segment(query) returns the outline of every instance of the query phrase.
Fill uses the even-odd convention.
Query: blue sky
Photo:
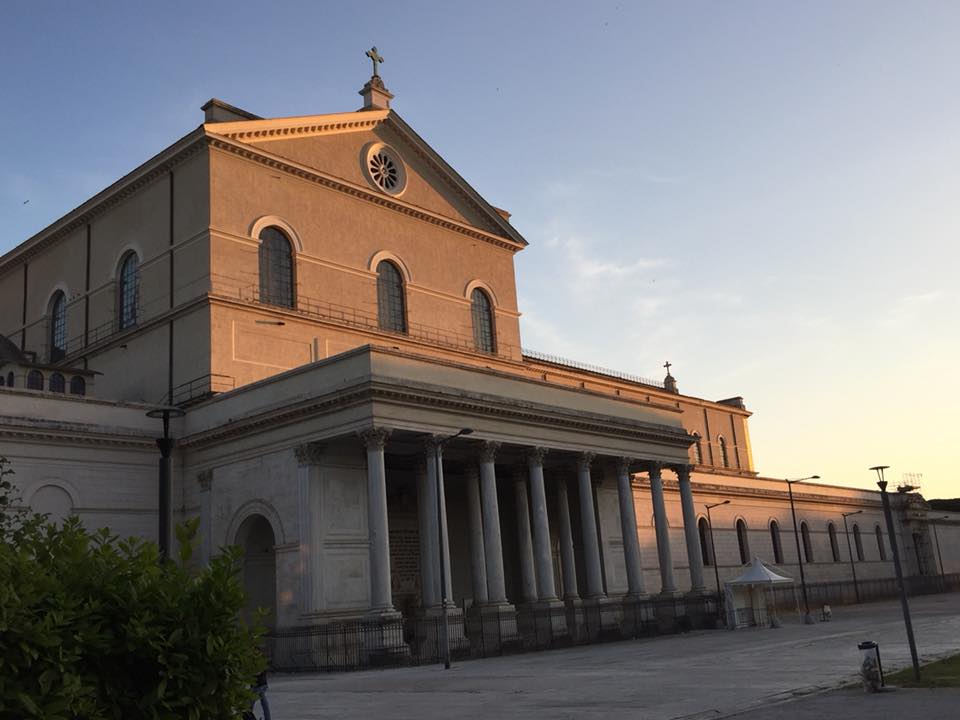
[[[201,122],[200,104],[213,95],[267,117],[342,111],[358,108],[357,91],[370,74],[364,50],[376,43],[386,60],[382,70],[397,111],[491,202],[514,212],[513,222],[531,243],[516,261],[525,345],[655,378],[668,358],[685,393],[716,399],[742,394],[755,415],[750,425],[755,459],[763,475],[822,475],[828,482],[871,487],[870,464],[889,463],[894,482],[905,472],[922,473],[927,496],[960,496],[951,448],[960,393],[957,272],[960,219],[960,102],[955,71],[960,63],[960,4],[953,2],[594,2],[590,3],[526,2],[256,3],[6,2],[0,32],[0,128],[6,141],[0,147],[0,251],[19,243]]]

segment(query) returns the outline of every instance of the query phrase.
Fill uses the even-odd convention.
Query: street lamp
[[[886,491],[887,483],[884,477],[884,470],[890,466],[875,466],[868,469],[876,472],[879,479],[877,484],[880,490],[884,513],[894,561],[896,575],[899,586],[902,610],[910,649],[915,680],[920,681],[920,674],[918,658],[910,615],[909,607],[896,538],[889,498]]]
[[[814,620],[810,612],[809,602],[801,553],[798,527],[792,490],[792,485],[809,480],[821,479],[819,475],[813,475],[808,477],[797,479],[785,479],[787,483],[793,523],[796,547],[800,572],[801,585],[805,608],[805,614],[803,620],[805,624],[813,624]]]
[[[859,590],[857,581],[854,562],[848,528],[847,517],[863,513],[862,509],[847,513],[842,513],[844,523],[846,540],[847,542],[855,593],[857,603],[860,602]]]
[[[947,515],[931,519],[931,524],[933,528],[935,540],[937,548],[937,554],[940,571],[941,581],[944,577],[944,570],[940,548],[940,545],[937,532],[936,525],[937,520],[946,520],[951,518]]]
[[[181,409],[174,406],[161,406],[150,410],[146,413],[147,417],[153,419],[163,419],[163,436],[155,440],[161,455],[158,465],[158,512],[159,516],[158,543],[161,560],[165,560],[169,557],[170,545],[171,497],[171,474],[170,457],[174,442],[170,437],[169,432],[170,419],[183,417],[186,413]]]
[[[434,464],[436,483],[438,535],[442,618],[442,657],[445,669],[450,669],[449,634],[448,601],[446,590],[446,564],[444,534],[444,507],[442,465],[441,455],[443,446],[457,437],[472,434],[473,430],[469,428],[463,428],[454,434],[444,437],[434,437]]]
[[[710,536],[710,545],[713,562],[718,598],[718,611],[723,605],[723,596],[721,593],[717,558],[715,550],[712,520],[709,512],[713,508],[729,504],[730,499],[718,503],[705,505],[707,513],[708,524],[708,528]]]

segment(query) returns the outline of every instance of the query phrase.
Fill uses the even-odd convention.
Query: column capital
[[[587,451],[579,454],[577,458],[577,462],[578,470],[582,471],[585,470],[589,470],[597,454]]]
[[[619,474],[630,474],[630,469],[636,461],[635,458],[628,456],[621,456],[616,459],[616,468]]]
[[[538,465],[542,466],[544,458],[548,452],[548,449],[543,447],[533,447],[528,449],[526,454],[529,465]]]
[[[197,481],[200,487],[201,492],[210,491],[213,477],[213,469],[208,469],[199,472],[197,475]]]
[[[371,427],[357,432],[357,434],[368,450],[382,450],[385,446],[387,439],[391,433],[391,429],[380,427]]]
[[[299,466],[315,465],[320,464],[323,455],[324,445],[318,442],[309,442],[300,445],[294,448],[294,453]]]
[[[483,441],[479,448],[478,455],[480,462],[489,463],[495,461],[495,457],[501,446],[501,442],[491,441]]]
[[[647,469],[651,479],[655,477],[659,479],[661,476],[663,465],[663,463],[659,461],[647,461]]]
[[[677,474],[679,482],[689,482],[693,467],[692,465],[682,464],[671,467],[671,469]]]

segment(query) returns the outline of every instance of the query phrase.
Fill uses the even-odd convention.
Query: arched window
[[[875,528],[876,539],[878,547],[879,555],[881,561],[886,561],[886,553],[882,529],[878,524]]]
[[[30,370],[27,375],[27,388],[34,390],[44,390],[44,376],[39,370]]]
[[[129,252],[122,261],[119,277],[118,298],[118,315],[119,329],[124,329],[135,326],[138,322],[139,312],[138,267],[138,258],[135,252]]]
[[[836,531],[834,524],[831,521],[828,525],[828,532],[831,550],[832,558],[834,562],[840,562],[840,554]]]
[[[295,308],[293,251],[288,237],[277,227],[269,226],[260,231],[259,265],[260,287],[260,302],[265,304],[291,308]]]
[[[7,386],[10,387],[14,387],[14,382],[15,378],[13,372],[8,372],[7,377]]]
[[[62,291],[58,291],[51,300],[49,312],[49,357],[51,362],[56,362],[62,359],[66,353],[66,303],[65,296]]]
[[[86,380],[81,376],[75,376],[71,378],[70,385],[70,395],[85,396],[86,392]]]
[[[736,523],[737,540],[738,540],[740,558],[742,564],[746,564],[750,559],[749,541],[747,534],[747,527],[743,519],[738,519]]]
[[[474,341],[476,349],[485,352],[492,353],[496,352],[495,343],[494,321],[491,302],[485,291],[475,287],[471,294],[471,303]]]
[[[809,529],[807,524],[804,520],[800,525],[801,538],[803,547],[805,562],[810,563],[814,562],[812,544]]]
[[[377,285],[378,307],[378,320],[380,329],[397,332],[406,333],[407,329],[403,278],[397,267],[391,262],[384,260],[379,263],[377,267],[378,280]]]
[[[777,564],[781,564],[784,562],[781,538],[779,524],[775,519],[770,522],[770,532],[773,551],[774,561]]]
[[[722,465],[725,469],[729,467],[729,461],[727,447],[725,439],[721,436],[718,436],[718,444],[720,451],[721,455]]]
[[[709,566],[713,564],[712,549],[710,543],[709,527],[706,518],[701,517],[698,522],[698,531],[702,560],[704,566]]]
[[[856,547],[857,560],[862,562],[864,559],[864,555],[860,529],[858,524],[854,524],[853,530],[855,549]]]
[[[694,463],[698,465],[703,465],[702,443],[702,439],[699,432],[694,432],[693,434],[695,441],[693,448],[694,456]]]
[[[64,393],[65,391],[65,380],[63,375],[59,373],[54,373],[50,376],[49,383],[49,392]]]

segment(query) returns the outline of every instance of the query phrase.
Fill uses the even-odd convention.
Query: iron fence
[[[693,598],[643,599],[604,603],[583,603],[551,607],[489,608],[452,609],[449,613],[447,635],[452,660],[479,658],[667,634],[715,626],[717,613],[716,597],[711,595]],[[440,614],[433,613],[383,620],[353,620],[279,631],[267,636],[267,652],[274,671],[348,671],[390,666],[440,663],[443,658],[444,624]]]
[[[869,602],[896,597],[899,593],[896,578],[861,579],[855,583],[851,580],[811,583],[807,583],[807,593],[811,610],[827,605],[853,604],[857,602]],[[912,576],[904,578],[908,595],[920,595],[960,591],[960,573],[959,574],[935,575]],[[777,586],[772,589],[773,605],[782,610],[795,609],[797,599],[802,603],[801,589],[798,583],[796,586]]]

